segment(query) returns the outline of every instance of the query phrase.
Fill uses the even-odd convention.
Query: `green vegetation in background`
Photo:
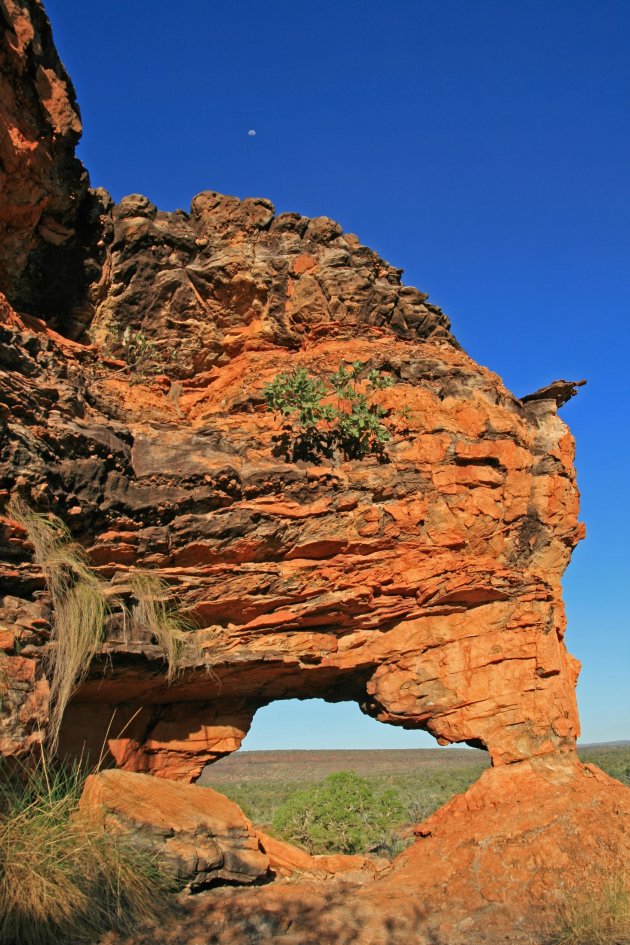
[[[582,762],[595,764],[608,774],[630,787],[630,747],[578,748],[578,756]]]
[[[290,842],[306,847],[311,853],[320,854],[334,852],[349,854],[362,853],[378,844],[387,844],[393,831],[404,823],[406,810],[392,787],[376,788],[366,779],[352,772],[340,772],[331,775],[322,783],[294,793],[276,812],[273,822],[275,832]]]
[[[364,812],[373,803],[379,818],[376,838],[368,823],[359,833],[352,832],[352,852],[366,852],[377,843],[396,850],[400,847],[399,832],[403,824],[414,824],[423,820],[449,800],[454,794],[464,792],[486,769],[480,765],[457,768],[431,769],[422,774],[368,777],[362,778],[348,771],[330,776],[337,779],[341,773],[346,778],[356,779],[363,784],[356,801],[358,812]],[[325,805],[330,778],[323,781],[299,782],[269,782],[253,781],[236,784],[221,783],[217,788],[237,803],[254,823],[270,829],[276,836],[301,844],[313,852],[351,852],[346,848],[342,849],[333,829],[326,829],[326,840],[322,842],[320,825],[315,826],[314,814],[309,813],[309,802],[318,807]],[[302,839],[297,839],[295,824],[298,819],[296,809],[307,808],[301,822]],[[339,803],[351,809],[353,800],[349,789],[344,801]],[[379,799],[386,795],[386,803],[380,804]],[[205,783],[212,784],[211,772]]]
[[[367,826],[359,838],[353,833],[353,852],[366,852],[378,842],[396,852],[400,847],[401,825],[420,823],[451,799],[453,795],[464,792],[487,768],[477,763],[458,767],[429,765],[426,770],[407,775],[379,775],[360,779],[369,791],[373,804],[386,791],[392,791],[397,803],[391,805],[389,815],[379,822],[380,837],[376,841]],[[321,804],[321,791],[326,790],[327,780],[293,781],[262,781],[252,780],[236,783],[218,782],[213,785],[237,803],[254,823],[270,830],[276,836],[299,843],[314,852],[343,852],[339,839],[335,839],[333,830],[328,831],[325,843],[320,839],[321,828],[315,822],[307,803]],[[584,749],[579,752],[582,761],[595,763],[607,773],[630,786],[630,748]],[[300,840],[295,829],[296,808],[306,809],[301,822]],[[212,767],[203,782],[212,786]]]
[[[174,883],[159,871],[152,856],[136,846],[130,837],[112,835],[96,819],[87,817],[78,807],[85,777],[77,767],[66,770],[51,770],[42,759],[34,770],[22,773],[22,779],[4,773],[0,780],[0,945],[60,945],[93,941],[109,928],[130,934],[143,922],[166,916],[173,906]]]

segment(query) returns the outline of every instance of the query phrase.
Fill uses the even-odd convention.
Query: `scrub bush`
[[[395,791],[390,788],[375,790],[370,781],[352,772],[345,771],[330,775],[325,781],[308,789],[295,792],[276,812],[273,822],[274,830],[283,838],[304,847],[312,853],[363,853],[380,844],[389,844],[394,829],[404,823],[406,812]]]
[[[393,383],[389,376],[375,370],[365,371],[365,363],[357,361],[347,367],[342,364],[332,376],[326,377],[309,374],[304,368],[296,368],[292,372],[278,374],[263,390],[267,407],[282,416],[286,422],[279,446],[289,460],[323,458],[331,458],[339,454],[346,459],[361,459],[370,454],[384,458],[384,446],[391,437],[389,413],[372,399],[375,393],[388,387]]]

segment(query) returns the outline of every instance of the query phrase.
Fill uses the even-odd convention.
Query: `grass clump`
[[[85,677],[103,639],[105,621],[109,608],[106,592],[107,586],[90,568],[86,554],[81,546],[74,542],[65,524],[58,517],[48,517],[35,512],[20,497],[14,497],[9,505],[9,513],[26,531],[34,550],[35,561],[42,568],[55,612],[51,639],[56,643],[47,656],[50,684],[51,717],[49,731],[50,748],[54,751],[57,745],[61,723],[65,709],[74,691]]]
[[[78,805],[85,777],[78,768],[51,771],[43,760],[23,778],[7,777],[0,784],[0,945],[57,945],[92,941],[105,930],[114,929],[126,933],[133,931],[138,924],[164,913],[172,884],[157,868],[151,856],[135,847],[129,837],[109,835],[102,825],[80,811]]]
[[[21,497],[13,497],[7,511],[26,531],[34,550],[35,561],[42,568],[53,606],[52,648],[45,657],[50,684],[51,717],[48,732],[48,745],[53,755],[58,746],[60,727],[68,702],[85,677],[103,642],[106,619],[109,613],[109,586],[92,569],[84,549],[74,540],[65,524],[57,516],[37,514]],[[132,577],[132,591],[137,603],[132,607],[131,619],[150,631],[163,651],[167,665],[167,682],[172,682],[177,672],[187,635],[196,625],[177,608],[168,584],[152,573],[139,572]],[[128,611],[119,603],[125,616]]]
[[[577,888],[566,893],[557,906],[555,929],[550,938],[551,945],[627,945],[630,941],[630,875],[624,863],[610,869],[604,877],[602,882],[592,889]]]
[[[177,674],[190,632],[195,628],[194,622],[183,613],[174,601],[172,591],[168,584],[156,575],[149,572],[138,572],[131,577],[132,592],[137,602],[132,608],[131,615],[132,621],[146,628],[155,638],[162,650],[167,664],[167,681],[171,682]]]

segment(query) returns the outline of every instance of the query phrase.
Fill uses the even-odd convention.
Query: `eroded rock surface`
[[[193,890],[219,881],[243,884],[252,883],[268,875],[269,862],[250,823],[236,804],[210,788],[191,788],[184,785],[117,770],[107,770],[88,777],[81,801],[81,808],[84,813],[101,818],[109,831],[133,834],[135,842],[155,857],[179,883]]]
[[[270,200],[250,198],[243,200],[209,191],[194,196],[189,212],[162,213],[144,197],[135,194],[125,198],[100,220],[107,238],[107,261],[96,296],[93,335],[106,343],[111,334],[130,326],[156,342],[156,359],[175,378],[190,378],[223,367],[242,352],[264,351],[279,346],[291,350],[302,348],[305,333],[329,334],[356,323],[391,327],[399,336],[408,338],[449,337],[447,317],[419,290],[401,285],[401,270],[395,269],[328,218],[309,219],[292,212],[277,216]]]
[[[97,201],[88,191],[88,175],[73,151],[83,129],[72,83],[54,47],[49,21],[39,0],[2,0],[0,7],[0,290],[23,310],[57,320],[68,329],[74,319],[85,320],[86,286],[96,277],[92,257],[100,251],[92,241]]]
[[[574,696],[576,665],[566,653],[560,579],[579,534],[572,439],[550,399],[524,406],[492,375],[446,339],[420,341],[397,337],[390,329],[358,324],[350,331],[340,326],[320,339],[305,335],[299,351],[276,345],[237,354],[212,376],[183,381],[175,404],[165,381],[132,385],[134,378],[102,365],[96,354],[78,345],[61,347],[48,332],[5,326],[8,344],[21,360],[6,376],[7,399],[13,398],[5,482],[62,515],[88,546],[93,561],[124,596],[131,568],[151,568],[167,579],[198,620],[203,659],[188,665],[174,685],[166,685],[163,664],[149,641],[124,640],[123,627],[110,626],[106,663],[96,667],[68,712],[64,746],[79,751],[84,737],[99,745],[109,726],[111,754],[125,767],[186,779],[196,778],[206,762],[238,747],[256,709],[272,700],[294,696],[357,700],[373,716],[400,726],[429,728],[442,742],[469,741],[487,746],[497,764],[573,747],[577,726]],[[261,388],[279,372],[298,364],[323,375],[343,362],[360,360],[390,376],[394,386],[379,394],[382,405],[393,412],[404,402],[409,415],[393,434],[384,462],[376,455],[353,461],[287,462],[275,449],[281,423],[265,408]],[[32,565],[23,532],[7,523],[12,545],[12,597],[44,582]]]

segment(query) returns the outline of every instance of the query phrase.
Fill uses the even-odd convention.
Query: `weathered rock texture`
[[[575,663],[566,655],[560,579],[579,534],[572,437],[557,415],[555,398],[521,403],[488,371],[472,362],[451,339],[445,317],[416,290],[401,288],[398,273],[327,220],[274,217],[270,203],[203,194],[193,200],[193,215],[161,214],[136,195],[116,207],[94,331],[108,341],[114,320],[164,344],[155,380],[104,364],[100,352],[56,338],[42,326],[5,321],[4,342],[15,364],[5,380],[12,427],[6,457],[6,486],[63,515],[88,547],[93,561],[123,594],[129,568],[151,568],[169,580],[200,623],[204,662],[167,687],[155,652],[111,629],[107,652],[116,659],[82,688],[68,714],[65,747],[78,750],[87,732],[93,744],[124,726],[124,737],[108,739],[112,755],[122,766],[187,779],[197,777],[205,763],[238,747],[258,707],[291,696],[357,699],[370,714],[396,725],[428,727],[442,742],[466,741],[487,746],[496,764],[572,747],[577,729],[574,699]],[[297,364],[321,376],[357,359],[394,381],[379,401],[392,414],[395,431],[385,458],[370,456],[358,461],[288,462],[279,445],[282,424],[264,407],[263,385]],[[16,583],[37,581],[18,529],[12,530]],[[185,263],[191,253],[206,254],[192,269]]]
[[[123,626],[111,626],[106,663],[96,667],[68,712],[64,746],[79,751],[84,737],[98,747],[110,728],[109,748],[120,766],[186,779],[196,778],[205,763],[238,747],[257,709],[271,700],[293,696],[356,699],[375,718],[409,727],[426,727],[443,742],[467,741],[488,747],[495,765],[573,747],[577,726],[574,697],[576,667],[563,646],[564,620],[560,579],[579,534],[572,440],[550,399],[524,406],[447,339],[423,341],[398,338],[390,329],[357,324],[350,329],[328,326],[325,338],[305,334],[299,351],[275,345],[236,354],[210,376],[183,381],[175,401],[168,383],[131,385],[129,375],[104,367],[83,347],[59,347],[48,333],[5,327],[7,345],[19,360],[6,385],[11,415],[5,483],[62,514],[88,546],[93,561],[124,595],[130,568],[151,568],[169,580],[199,621],[204,659],[169,686],[158,653],[145,641],[124,640]],[[318,373],[332,370],[343,360],[361,360],[391,376],[395,384],[379,396],[385,408],[406,404],[410,414],[387,448],[387,461],[289,462],[275,454],[280,424],[263,406],[262,385],[295,363]],[[13,544],[10,593],[16,598],[44,582],[33,568],[23,534],[7,522]]]
[[[81,802],[83,813],[98,817],[110,831],[133,834],[136,842],[157,858],[164,868],[182,884],[193,889],[220,881],[248,884],[267,876],[270,861],[262,850],[256,833],[237,805],[210,788],[197,788],[117,770],[105,770],[88,778]]]
[[[262,199],[240,200],[210,191],[196,195],[189,212],[162,213],[140,194],[127,197],[99,222],[108,241],[103,277],[94,296],[98,299],[93,329],[95,337],[107,340],[108,332],[130,326],[155,340],[161,362],[172,377],[200,379],[198,385],[211,380],[202,374],[221,368],[243,353],[264,352],[277,347],[299,351],[309,333],[334,334],[355,324],[389,327],[402,338],[449,337],[447,318],[417,289],[400,285],[400,273],[328,218],[307,219],[291,212],[276,216],[272,202]]]
[[[105,192],[91,192],[71,150],[79,130],[73,92],[53,49],[45,17],[37,0],[5,0],[2,99],[9,134],[3,140],[1,284],[14,304],[0,299],[0,499],[19,494],[35,508],[62,516],[120,600],[127,599],[134,569],[147,569],[165,579],[199,624],[178,678],[169,684],[162,654],[150,634],[129,628],[114,605],[101,655],[66,712],[60,751],[102,754],[122,769],[193,781],[207,763],[238,748],[258,707],[290,697],[356,700],[366,712],[387,723],[429,730],[441,743],[464,742],[487,747],[495,767],[481,783],[468,805],[455,824],[463,845],[496,836],[497,847],[528,828],[528,811],[542,810],[538,831],[553,822],[570,858],[576,822],[554,819],[548,791],[571,805],[585,776],[575,760],[577,663],[565,651],[561,577],[581,533],[571,434],[556,412],[577,385],[561,381],[520,401],[458,347],[441,312],[418,290],[401,285],[400,273],[328,219],[276,213],[268,200],[228,198],[209,191],[195,197],[190,212],[161,213],[144,197],[132,194],[115,207]],[[382,457],[287,460],[281,422],[265,408],[263,385],[296,365],[327,377],[343,362],[360,361],[390,377],[393,386],[377,395],[394,433]],[[41,659],[50,647],[51,601],[23,528],[4,515],[0,615],[0,753],[23,758],[45,734],[49,690]],[[627,814],[627,795],[600,785],[587,815],[598,825],[613,795]],[[491,825],[495,788],[516,804],[513,821]],[[568,773],[544,783],[516,773],[533,764]],[[465,908],[495,909],[493,897],[471,891]],[[126,327],[148,344],[139,360],[122,336]],[[68,291],[46,294],[52,261]],[[424,843],[428,876],[445,845]],[[434,911],[451,878],[430,892]],[[461,852],[465,885],[477,882]],[[400,866],[412,889],[418,877]]]
[[[50,25],[39,0],[1,0],[0,5],[0,290],[24,310],[56,319],[68,329],[73,319],[85,320],[92,309],[86,307],[86,287],[99,270],[90,257],[100,252],[91,238],[96,234],[92,222],[98,202],[88,191],[88,175],[73,153],[82,129],[74,89],[53,45]]]
[[[596,897],[599,885],[619,874],[630,851],[628,789],[591,766],[576,766],[557,756],[489,769],[465,794],[457,797],[417,829],[421,839],[401,855],[383,878],[357,889],[340,889],[337,883],[315,883],[304,878],[299,885],[275,883],[256,890],[218,890],[191,903],[175,926],[160,933],[165,944],[211,940],[216,945],[271,945],[517,945],[549,945],[553,940],[563,908]],[[134,945],[152,945],[154,931],[134,937]]]

